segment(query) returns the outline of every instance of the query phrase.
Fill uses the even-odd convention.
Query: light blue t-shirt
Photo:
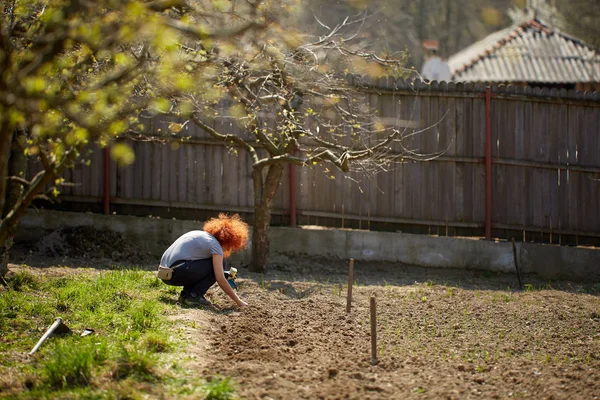
[[[177,261],[206,259],[210,258],[215,254],[223,256],[223,251],[219,242],[211,235],[205,231],[198,230],[188,232],[178,238],[164,253],[159,264],[166,267],[171,267]]]

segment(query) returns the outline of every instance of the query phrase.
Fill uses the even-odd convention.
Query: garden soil
[[[438,270],[399,265],[356,262],[351,308],[347,313],[348,260],[302,259],[291,265],[274,265],[264,274],[253,274],[243,265],[239,265],[238,294],[251,305],[239,311],[219,288],[213,287],[206,296],[216,304],[211,308],[192,308],[173,302],[174,318],[183,325],[190,345],[186,350],[187,367],[203,376],[226,376],[232,379],[240,396],[246,399],[518,399],[592,399],[600,397],[600,286],[594,283],[546,282],[527,275],[521,290],[516,276],[457,270]],[[97,269],[107,265],[106,259],[98,260],[84,252],[75,258],[64,256],[59,259],[61,265],[91,266]],[[48,254],[42,257],[32,247],[14,253],[25,263],[35,266],[54,265]],[[372,353],[370,298],[376,299],[376,353]],[[154,268],[142,254],[138,262]],[[135,254],[127,254],[129,262],[136,261]],[[96,248],[93,254],[111,255]]]

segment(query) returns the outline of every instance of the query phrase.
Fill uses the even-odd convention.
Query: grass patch
[[[137,270],[113,270],[99,273],[88,273],[57,277],[38,275],[27,271],[16,273],[9,283],[13,290],[0,292],[0,391],[0,397],[29,399],[48,398],[92,398],[97,399],[132,398],[180,396],[184,386],[186,391],[209,393],[206,385],[173,360],[183,356],[186,341],[166,316],[179,312],[172,302],[165,300],[173,297],[174,289],[157,280],[152,272]],[[73,335],[57,336],[47,339],[34,355],[26,356],[58,316],[73,331]],[[227,379],[220,390],[215,383],[215,399],[232,398],[235,392]],[[94,329],[94,334],[83,337],[79,335],[87,328]]]
[[[205,400],[228,400],[236,398],[236,391],[235,387],[229,378],[225,378],[218,376],[213,378],[205,384],[204,390],[205,392]]]
[[[92,368],[106,360],[108,356],[108,349],[105,341],[99,343],[95,343],[88,340],[81,343],[74,338],[70,338],[66,340],[54,342],[50,351],[46,354],[46,359],[42,366],[46,384],[49,388],[64,389],[69,387],[86,386],[90,384],[92,376]]]

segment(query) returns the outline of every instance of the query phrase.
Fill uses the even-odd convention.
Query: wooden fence
[[[486,114],[489,118],[491,157],[491,193],[487,196],[493,237],[565,244],[600,244],[600,94],[505,86],[493,87],[487,115],[485,87],[480,85],[408,82],[382,79],[365,88],[371,107],[378,110],[382,122],[402,129],[406,134],[429,128],[405,141],[405,145],[421,153],[434,153],[445,150],[442,155],[428,162],[405,162],[369,178],[358,174],[346,176],[330,167],[330,173],[318,168],[295,168],[295,201],[298,223],[349,228],[378,229],[444,235],[484,236],[486,215]],[[182,134],[190,140],[173,140],[167,145],[155,142],[130,142],[136,154],[135,164],[120,168],[110,161],[110,208],[120,213],[197,218],[221,210],[251,214],[253,202],[250,157],[242,150],[232,152],[191,123]],[[105,159],[102,149],[89,154],[90,166],[79,165],[65,176],[76,185],[62,189],[65,207],[98,211],[102,207]],[[290,175],[285,174],[275,204],[275,223],[286,223],[290,213]],[[213,122],[217,128],[240,133],[233,119],[219,118]],[[154,121],[153,129],[165,131],[169,121]]]

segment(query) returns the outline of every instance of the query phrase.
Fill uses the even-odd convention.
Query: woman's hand
[[[247,307],[249,304],[239,298],[233,289],[232,289],[224,275],[223,262],[223,256],[217,254],[213,254],[212,258],[213,262],[213,268],[216,280],[220,288],[241,308]]]

